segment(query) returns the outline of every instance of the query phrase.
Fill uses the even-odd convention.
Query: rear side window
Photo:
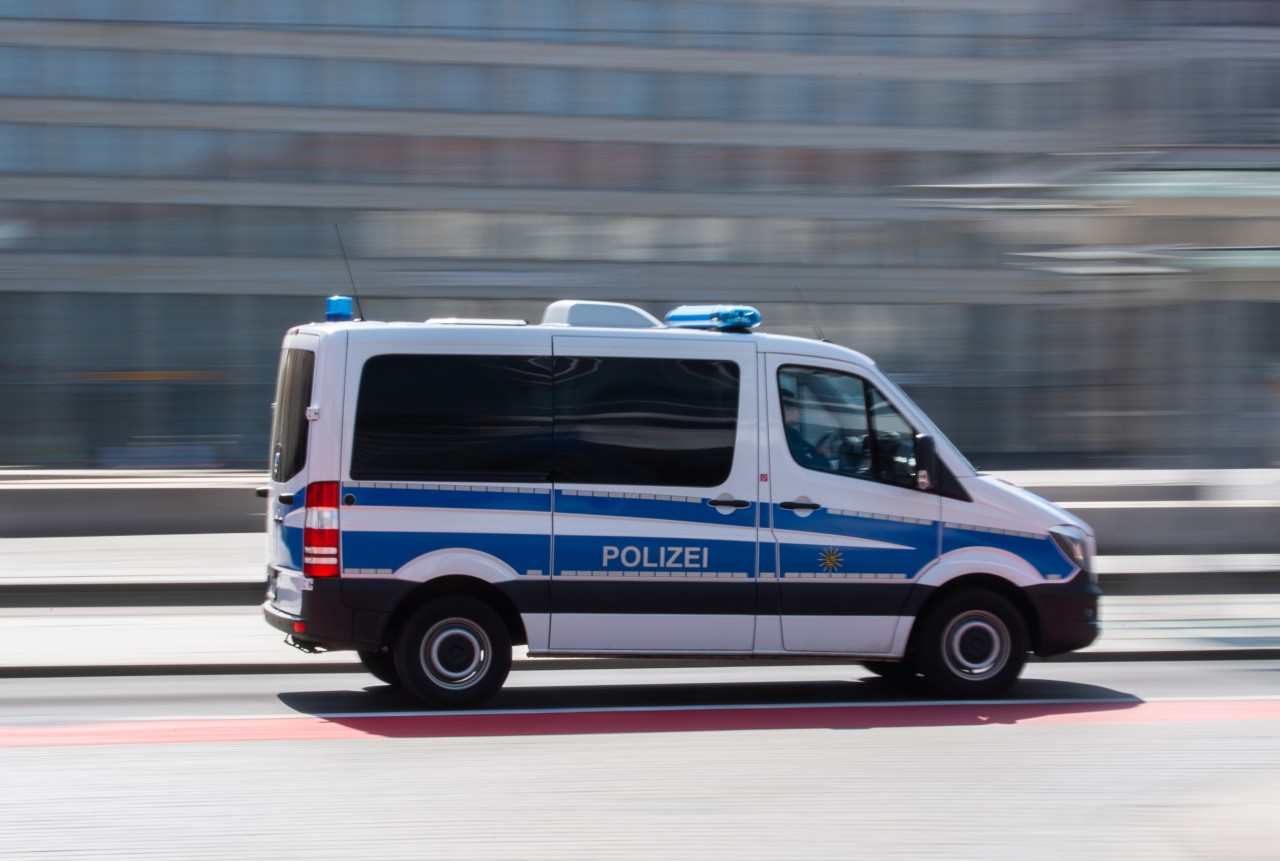
[[[546,482],[551,473],[551,362],[547,357],[418,355],[385,355],[372,358],[364,366],[359,388],[350,477],[357,480]]]
[[[721,485],[730,475],[736,435],[740,384],[738,364],[729,361],[711,360],[607,357],[601,358],[557,357],[555,387],[555,482],[710,487]]]
[[[283,352],[277,380],[276,401],[273,407],[273,420],[271,442],[271,477],[276,482],[288,481],[302,471],[306,463],[309,426],[305,413],[310,402],[314,372],[315,354],[309,350],[289,349]]]

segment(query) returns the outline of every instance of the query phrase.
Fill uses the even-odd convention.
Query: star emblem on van
[[[828,572],[832,572],[838,570],[843,560],[842,554],[839,549],[829,547],[823,549],[819,555],[819,564],[823,571]]]

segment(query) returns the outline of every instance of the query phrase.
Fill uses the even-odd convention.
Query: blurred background
[[[284,329],[322,316],[325,295],[352,292],[335,228],[339,224],[366,317],[515,316],[536,321],[550,299],[583,298],[635,302],[658,314],[687,301],[734,301],[760,306],[767,331],[823,337],[872,354],[981,468],[1280,466],[1280,3],[1273,0],[811,0],[0,0],[0,465],[36,467],[264,467],[276,356]]]

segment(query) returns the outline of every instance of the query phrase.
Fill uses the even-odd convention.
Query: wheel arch
[[[430,580],[419,585],[401,600],[388,621],[383,634],[383,646],[390,646],[406,621],[422,606],[438,598],[448,596],[467,596],[483,602],[492,608],[501,618],[509,633],[513,645],[525,645],[528,641],[525,625],[514,603],[503,591],[493,584],[468,575],[445,575]]]
[[[1041,642],[1041,627],[1039,618],[1034,606],[1024,590],[1006,578],[995,574],[976,572],[955,577],[926,592],[916,592],[920,596],[918,605],[907,610],[914,618],[905,653],[910,655],[915,652],[923,626],[921,622],[926,619],[937,605],[955,593],[968,590],[982,590],[998,594],[1010,601],[1022,618],[1027,630],[1028,641],[1033,652],[1037,651]]]

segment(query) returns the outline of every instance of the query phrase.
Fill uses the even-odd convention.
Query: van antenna
[[[809,303],[800,288],[796,285],[795,290],[811,319],[812,324],[820,341],[827,341],[819,324],[818,319]]]
[[[338,223],[334,222],[334,227],[352,288],[357,320],[364,319],[357,287],[350,264]]]

